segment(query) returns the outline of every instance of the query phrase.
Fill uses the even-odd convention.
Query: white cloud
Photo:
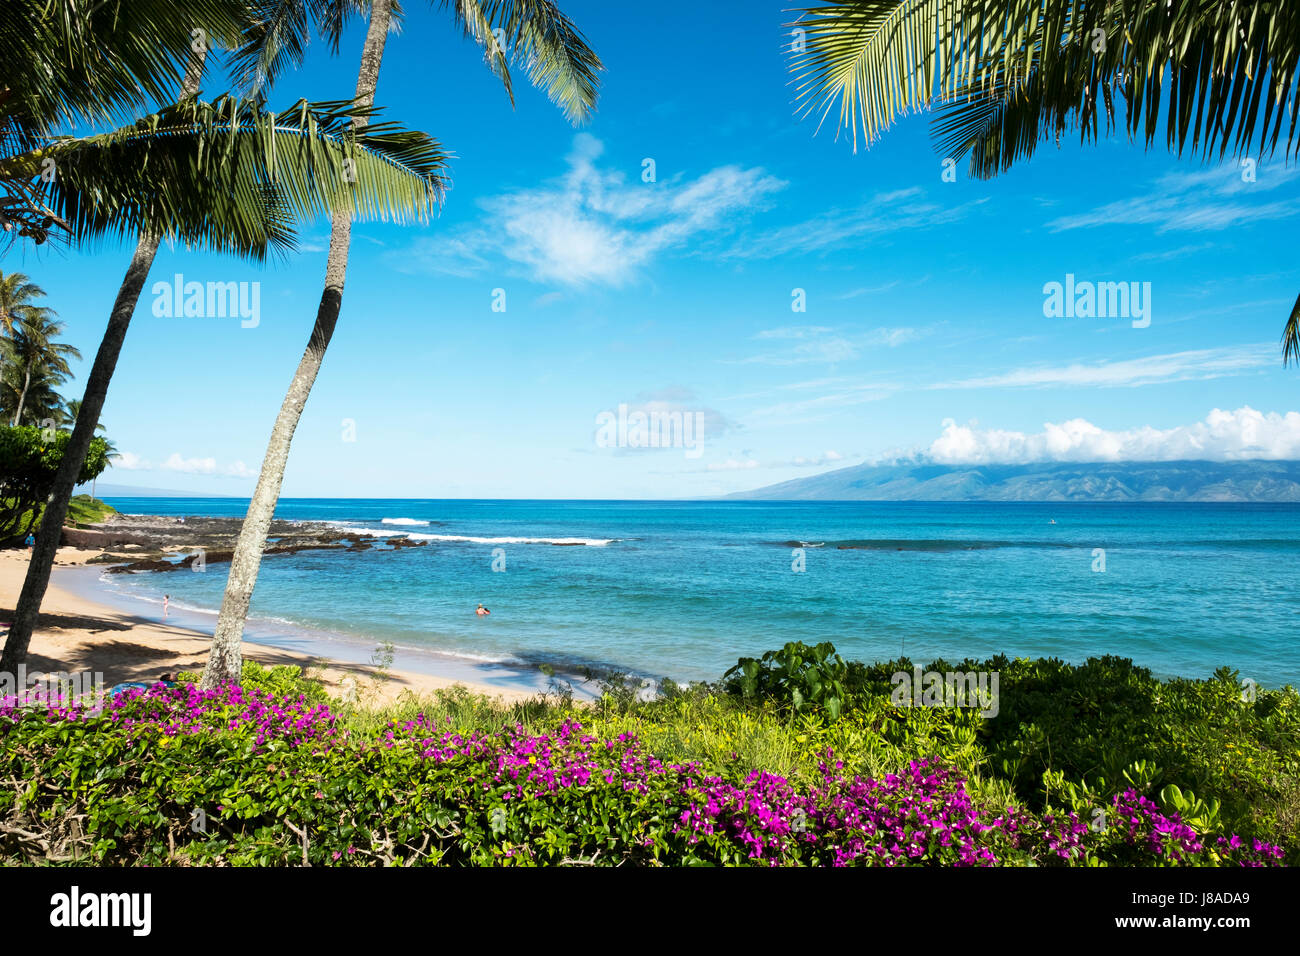
[[[960,221],[988,200],[984,198],[953,206],[948,206],[925,199],[925,192],[920,186],[874,195],[869,201],[848,209],[833,208],[809,220],[746,237],[727,251],[726,257],[738,259],[770,259],[796,254],[824,253],[848,246],[859,246],[868,238],[903,231],[928,228]]]
[[[765,425],[813,421],[829,412],[839,408],[851,407],[888,398],[899,390],[899,385],[888,383],[860,383],[833,386],[830,390],[811,397],[786,401],[756,409],[750,413],[749,418]]]
[[[490,221],[450,237],[426,240],[397,262],[400,268],[465,276],[477,274],[499,255],[517,264],[535,281],[580,285],[595,283],[618,286],[628,281],[653,257],[710,231],[727,229],[738,214],[762,207],[767,197],[787,184],[761,170],[733,165],[718,167],[690,181],[679,175],[657,183],[627,182],[624,172],[601,169],[597,164],[604,145],[587,133],[576,135],[566,176],[537,188],[519,190],[482,201]]]
[[[635,401],[618,403],[595,414],[593,436],[597,447],[613,449],[616,454],[644,453],[686,448],[695,452],[691,457],[697,457],[705,443],[718,439],[739,426],[721,412],[700,402],[692,389],[681,386],[670,386],[637,394]],[[649,444],[650,432],[657,429],[659,433],[657,445]],[[633,445],[630,436],[633,431],[637,432],[637,443]],[[619,436],[629,437],[627,444]],[[640,416],[641,425],[637,424],[636,416]]]
[[[1059,424],[1045,423],[1041,432],[1032,434],[957,424],[951,419],[944,420],[942,435],[929,446],[928,457],[938,464],[1014,464],[1058,461],[1069,462],[1206,460],[1225,461],[1252,459],[1300,459],[1300,412],[1262,413],[1246,405],[1234,411],[1212,410],[1203,422],[1161,430],[1150,426],[1118,431],[1105,430],[1079,417]]]
[[[184,458],[178,453],[173,453],[161,464],[161,470],[179,472],[189,474],[198,474],[211,475],[216,473],[217,468],[215,458]]]
[[[1291,218],[1300,212],[1300,200],[1290,199],[1260,202],[1257,197],[1290,181],[1297,175],[1298,169],[1281,166],[1256,166],[1254,182],[1243,181],[1241,166],[1232,165],[1203,171],[1166,174],[1140,194],[1104,205],[1084,213],[1059,217],[1046,223],[1049,230],[1060,231],[1104,225],[1151,225],[1160,233],[1173,230],[1196,231],[1217,231],[1254,222]]]
[[[125,451],[116,453],[111,462],[111,467],[126,470],[151,470],[155,467],[151,462],[132,452]]]
[[[843,456],[835,450],[828,450],[820,455],[812,457],[796,457],[782,464],[799,467],[814,467],[843,461]]]
[[[909,327],[882,327],[859,333],[840,333],[830,327],[814,326],[798,326],[762,330],[754,337],[761,340],[790,340],[797,343],[784,351],[763,353],[736,360],[737,364],[795,365],[810,363],[833,363],[857,360],[864,350],[876,347],[893,348],[921,337],[927,332]]]
[[[832,331],[830,327],[812,326],[792,326],[759,331],[755,337],[761,339],[804,339],[824,334]]]
[[[748,456],[737,459],[728,459],[722,462],[708,464],[705,470],[713,472],[759,469],[771,469],[797,467],[817,467],[842,462],[845,457],[835,450],[827,450],[821,454],[809,457],[799,456],[790,459],[761,462]]]
[[[1181,352],[1120,361],[1022,369],[1002,374],[929,385],[928,389],[1083,387],[1132,387],[1159,383],[1209,379],[1240,374],[1276,364],[1279,356],[1277,347],[1273,343]]]
[[[740,460],[729,459],[720,463],[711,463],[707,465],[707,471],[721,471],[744,470],[759,468],[760,466],[758,461],[751,459]]]
[[[845,293],[832,296],[833,299],[840,301],[852,299],[864,295],[874,295],[888,291],[899,285],[899,280],[894,280],[878,286],[870,287],[863,287],[852,290]]]
[[[221,466],[214,457],[188,458],[175,451],[159,465],[132,452],[122,452],[112,461],[112,467],[136,471],[162,471],[189,474],[239,478],[253,478],[258,474],[249,468],[241,459],[228,464]]]

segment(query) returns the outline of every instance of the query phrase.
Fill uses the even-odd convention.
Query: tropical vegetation
[[[0,426],[0,541],[20,539],[39,526],[59,469],[66,455],[71,435],[67,430],[33,426]],[[110,452],[108,441],[95,437],[76,477],[78,484],[91,482],[108,467]]]
[[[75,417],[68,403],[57,391],[72,375],[68,359],[81,357],[75,346],[58,340],[66,328],[52,309],[35,303],[46,294],[23,273],[11,273],[7,275],[0,274],[0,413],[12,426],[24,423],[54,425]]]
[[[1291,687],[1244,696],[1235,675],[1225,671],[1206,681],[1159,681],[1127,660],[1105,657],[1074,667],[1052,659],[963,662],[963,669],[1001,669],[1003,707],[995,719],[952,707],[896,707],[889,697],[888,674],[913,670],[908,659],[872,665],[840,661],[831,649],[820,681],[843,680],[842,708],[798,707],[782,679],[761,680],[759,695],[718,683],[681,687],[665,681],[648,701],[639,681],[607,674],[595,701],[575,702],[568,686],[511,706],[456,689],[376,707],[330,699],[318,681],[294,667],[244,666],[244,684],[202,690],[188,674],[178,684],[126,689],[99,711],[62,699],[0,705],[4,785],[0,787],[0,856],[10,862],[178,865],[644,865],[1263,866],[1297,862],[1300,837],[1300,696]],[[812,647],[782,649],[810,661]]]

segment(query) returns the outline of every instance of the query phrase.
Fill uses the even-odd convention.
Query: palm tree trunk
[[[31,367],[28,363],[25,372],[24,384],[20,394],[12,425],[16,426],[20,424],[21,417],[25,401],[25,397],[28,391],[30,385],[31,371]]]
[[[340,313],[350,247],[351,215],[347,210],[334,213],[324,287],[312,333],[276,419],[258,479],[235,549],[209,656],[200,686],[207,690],[228,681],[239,681],[242,673],[242,635],[265,544],[278,500],[292,439],[328,348]],[[392,13],[392,0],[374,0],[360,63],[356,88],[356,103],[369,107],[373,102]],[[368,118],[354,115],[352,122],[357,129],[366,125]]]
[[[71,496],[89,448],[128,327],[159,244],[158,236],[141,235],[113,307],[109,322],[89,375],[82,403],[82,414],[78,417],[56,474],[50,499],[47,504],[23,586],[0,660],[0,673],[16,673],[19,664],[24,663],[60,540]]]
[[[0,673],[17,673],[18,665],[24,663],[60,541],[71,497],[98,423],[120,352],[140,294],[146,281],[160,242],[160,237],[142,232],[115,301],[108,324],[88,377],[81,409],[59,465],[24,582],[0,660]],[[199,88],[206,51],[196,51],[189,59],[182,85],[182,97],[194,94]]]

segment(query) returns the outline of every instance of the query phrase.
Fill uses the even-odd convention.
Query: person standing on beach
[[[163,619],[165,620],[168,615],[169,599],[169,595],[165,594],[164,596],[163,609]]]
[[[29,532],[25,540],[25,543],[29,552],[33,551],[35,540],[34,534]]]

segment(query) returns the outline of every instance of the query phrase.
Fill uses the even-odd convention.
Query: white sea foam
[[[391,525],[414,526],[428,526],[430,522],[426,520],[422,520],[409,518],[392,518],[386,517],[381,519],[381,524]]]
[[[533,537],[487,537],[460,535],[451,535],[413,532],[406,536],[412,539],[453,542],[458,541],[486,544],[538,544],[561,545],[578,545],[602,547],[621,539],[563,538]]]
[[[424,540],[450,542],[464,542],[482,544],[522,544],[577,545],[602,547],[623,539],[604,539],[569,537],[544,537],[502,536],[496,537],[399,531],[384,531],[337,522],[327,522],[339,529],[340,533],[366,535],[378,538],[401,536],[416,540]]]
[[[406,536],[410,532],[396,531],[383,531],[365,527],[350,525],[345,522],[325,522],[336,527],[341,534],[348,534],[363,535],[378,538],[386,538],[398,536]]]

